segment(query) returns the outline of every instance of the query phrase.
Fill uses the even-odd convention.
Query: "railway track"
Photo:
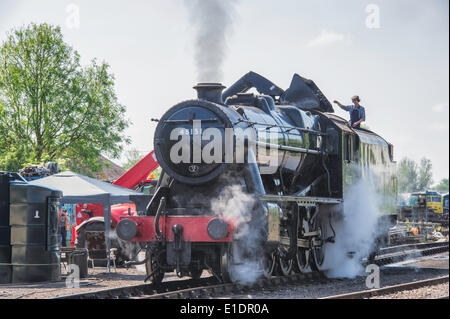
[[[206,278],[201,278],[197,280],[190,279],[186,280],[179,280],[169,281],[159,284],[143,284],[120,287],[75,294],[68,295],[51,298],[52,299],[123,299],[138,298],[142,296],[147,296],[156,295],[183,290],[184,289],[194,289],[198,287],[207,286],[217,284],[217,280],[213,277],[208,277]]]
[[[291,284],[310,284],[316,282],[322,283],[327,282],[327,278],[320,272],[312,272],[303,274],[294,274],[287,276],[274,277],[266,279],[261,279],[250,285],[243,285],[236,283],[218,283],[214,277],[202,278],[198,280],[180,280],[164,282],[160,284],[145,284],[108,289],[56,297],[51,299],[184,299],[188,298],[193,299],[213,298],[231,294],[240,294],[252,291],[271,290]],[[402,247],[390,247],[382,251],[382,255],[376,257],[374,261],[370,262],[366,262],[363,264],[376,264],[380,266],[387,265],[403,261],[407,259],[414,258],[448,252],[449,247],[448,242],[408,245],[402,245]]]
[[[420,243],[409,244],[397,245],[380,249],[379,254],[384,255],[399,252],[403,252],[409,250],[421,250],[429,248],[445,247],[448,246],[448,241],[442,242]]]
[[[369,290],[337,295],[325,297],[319,299],[367,299],[376,296],[388,295],[396,292],[415,289],[444,283],[449,281],[449,275],[431,279],[396,285],[386,287],[377,289]],[[438,299],[448,299],[448,296],[445,296]]]
[[[316,282],[326,282],[326,278],[320,273],[316,272],[305,274],[295,274],[287,276],[273,277],[266,279],[260,279],[250,285],[244,285],[233,283],[228,283],[182,290],[155,295],[145,296],[139,297],[139,299],[195,299],[214,298],[226,295],[235,294],[242,294],[254,291],[269,290],[273,290],[279,287],[283,287],[287,285],[310,284]]]
[[[50,299],[182,299],[189,298],[193,299],[210,298],[232,293],[245,293],[251,291],[265,289],[271,289],[289,284],[295,284],[319,282],[325,282],[326,278],[320,272],[312,272],[304,274],[295,274],[287,276],[274,277],[267,279],[261,279],[250,285],[244,285],[233,283],[217,284],[217,280],[213,277],[202,278],[198,280],[181,280],[161,283],[157,285],[153,284],[146,284],[94,291],[86,293],[82,293],[55,297]]]
[[[400,262],[405,260],[419,257],[424,256],[429,256],[450,251],[449,250],[449,242],[438,242],[436,243],[417,244],[409,245],[404,245],[397,247],[391,247],[381,251],[382,255],[377,256],[373,262],[366,261],[364,264],[366,265],[372,263],[376,264],[379,266],[387,265]]]

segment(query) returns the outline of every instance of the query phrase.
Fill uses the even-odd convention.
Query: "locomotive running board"
[[[297,202],[301,204],[308,205],[325,204],[332,205],[336,204],[340,204],[344,201],[341,199],[335,198],[313,197],[292,196],[270,195],[263,195],[259,197],[261,201],[279,202],[283,201],[292,202]]]

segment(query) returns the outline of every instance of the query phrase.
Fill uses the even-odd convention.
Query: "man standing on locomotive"
[[[365,108],[359,104],[360,100],[359,96],[356,95],[352,97],[352,101],[354,105],[346,106],[335,100],[334,103],[336,104],[342,109],[349,112],[350,114],[350,120],[347,124],[349,127],[354,128],[360,128],[360,124],[365,121]]]

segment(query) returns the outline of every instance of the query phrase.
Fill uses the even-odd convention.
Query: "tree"
[[[141,152],[137,149],[135,148],[131,148],[125,152],[126,162],[121,166],[125,169],[128,170],[131,168],[144,157]]]
[[[418,174],[417,189],[421,191],[429,189],[432,183],[433,183],[432,174],[432,165],[431,160],[430,160],[426,158],[422,158],[418,167]]]
[[[425,158],[421,159],[419,165],[413,160],[405,157],[399,162],[397,173],[398,177],[398,188],[400,193],[409,193],[419,191],[423,191],[429,188],[432,183],[432,164],[430,160]]]
[[[135,148],[131,148],[125,152],[126,161],[122,166],[124,169],[128,170],[130,169],[145,156],[142,152]],[[153,178],[158,179],[160,175],[162,170],[161,167],[159,167],[152,172],[151,171],[150,177],[152,173],[154,177]]]
[[[398,176],[398,188],[400,193],[408,193],[416,191],[417,179],[417,165],[414,161],[410,159],[405,157],[399,163],[397,172]]]
[[[447,178],[445,178],[441,180],[439,184],[433,187],[434,190],[440,191],[444,191],[449,192],[449,179]]]
[[[95,171],[100,169],[99,157],[102,152],[116,159],[121,152],[124,143],[129,143],[129,139],[122,134],[129,124],[124,115],[126,110],[124,106],[118,103],[114,88],[114,76],[109,73],[109,66],[105,63],[98,63],[95,59],[86,67],[81,67],[79,54],[64,42],[60,28],[45,24],[33,24],[10,31],[0,49],[0,132],[2,136],[0,143],[0,169],[15,170],[30,162],[57,161],[72,168],[87,166]]]

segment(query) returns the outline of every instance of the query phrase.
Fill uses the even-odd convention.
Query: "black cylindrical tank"
[[[0,284],[11,283],[11,255],[10,236],[9,203],[9,178],[8,174],[2,172],[0,175]]]
[[[184,184],[197,185],[209,183],[221,175],[233,163],[244,163],[245,139],[253,143],[258,167],[264,169],[263,174],[274,174],[281,170],[284,182],[289,183],[299,175],[306,157],[316,165],[321,165],[315,156],[321,154],[321,133],[317,115],[299,109],[291,105],[276,105],[272,97],[263,95],[257,96],[251,93],[230,97],[226,100],[226,105],[210,102],[209,95],[215,96],[222,87],[218,84],[201,84],[195,87],[199,92],[201,99],[185,101],[174,106],[162,116],[155,131],[154,144],[155,153],[159,163],[165,172],[176,180]]]
[[[60,260],[59,243],[57,231],[58,215],[58,210],[62,192],[45,187],[23,183],[12,183],[10,187],[10,209],[11,243],[12,283],[27,282],[32,282],[55,281],[59,279],[60,273]]]
[[[74,252],[69,255],[69,265],[74,264],[78,266],[79,268],[79,274],[80,278],[87,278],[88,276],[88,250],[85,248],[79,248],[81,249],[76,249]]]

